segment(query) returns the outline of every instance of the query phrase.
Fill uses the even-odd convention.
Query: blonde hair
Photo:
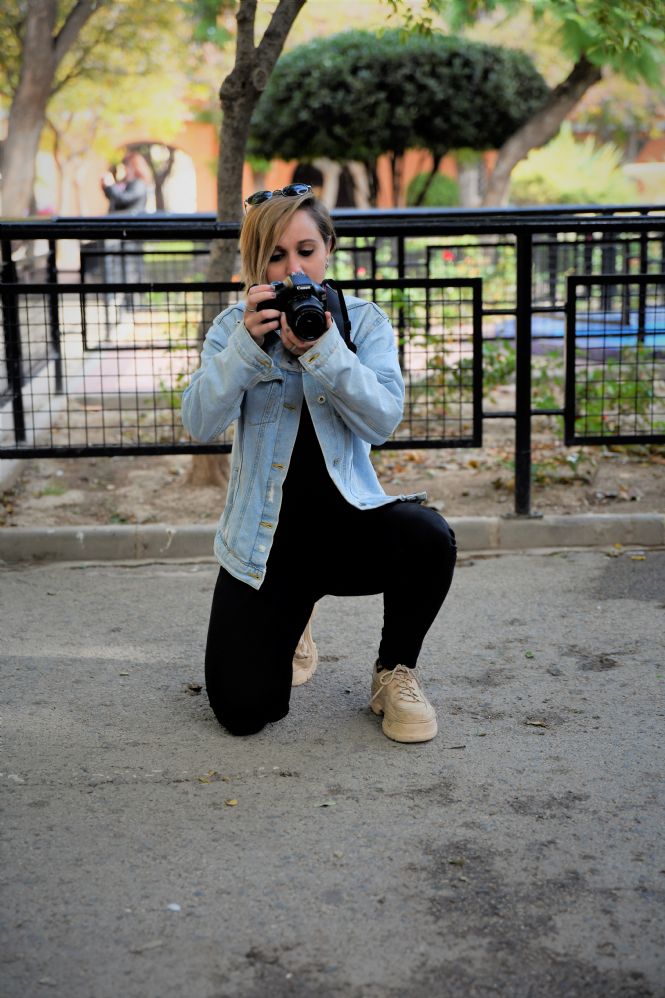
[[[331,217],[326,206],[311,193],[298,196],[274,196],[258,205],[249,207],[243,222],[240,235],[240,250],[242,262],[242,279],[246,287],[266,282],[267,268],[271,257],[280,237],[297,211],[304,210],[308,212],[314,221],[325,244],[332,252],[337,242]]]

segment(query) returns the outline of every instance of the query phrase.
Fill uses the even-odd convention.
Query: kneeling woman
[[[324,596],[384,594],[384,624],[371,681],[370,704],[388,738],[403,742],[427,741],[437,734],[436,715],[414,672],[422,642],[450,588],[456,556],[454,535],[440,514],[406,498],[385,495],[370,461],[370,445],[383,443],[401,422],[404,392],[393,330],[385,314],[373,303],[347,298],[353,352],[326,311],[325,329],[315,342],[296,338],[282,311],[274,308],[272,283],[299,272],[321,284],[336,240],[329,212],[303,184],[275,192],[262,192],[249,198],[240,243],[247,300],[226,309],[214,321],[204,343],[200,366],[183,396],[183,422],[190,435],[201,441],[212,441],[236,420],[228,495],[215,540],[215,552],[221,566],[213,598],[205,662],[207,692],[218,721],[233,734],[249,735],[288,714],[295,650],[317,600]]]

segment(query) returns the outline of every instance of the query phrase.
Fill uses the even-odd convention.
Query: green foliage
[[[623,203],[634,201],[637,196],[636,186],[620,169],[620,152],[611,144],[596,146],[592,136],[577,142],[569,123],[564,123],[557,137],[545,146],[532,151],[529,156],[514,168],[511,179],[511,200],[519,204],[550,204]]]
[[[281,57],[253,117],[249,152],[255,155],[303,160],[325,157],[338,161],[355,160],[372,164],[381,153],[402,154],[407,148],[427,148],[438,158],[451,148],[468,147],[479,150],[497,147],[540,107],[548,94],[547,86],[527,56],[520,52],[438,35],[413,35],[403,42],[399,31],[387,31],[379,36],[369,32],[351,31],[300,46]]]
[[[583,55],[595,65],[608,67],[631,80],[641,79],[653,86],[662,88],[665,57],[665,5],[659,0],[531,0],[527,3],[523,0],[426,0],[425,10],[427,18],[433,12],[444,14],[455,31],[479,18],[501,10],[510,15],[526,7],[535,19],[551,22],[563,52],[576,63]],[[398,0],[400,5],[405,6],[404,0]]]
[[[199,43],[209,43],[222,47],[232,39],[231,33],[224,25],[219,23],[220,15],[224,10],[232,10],[236,7],[235,0],[181,0],[184,7],[188,12],[194,23],[194,40]]]
[[[53,95],[74,81],[89,81],[112,88],[125,77],[137,78],[166,66],[167,55],[175,46],[177,37],[182,34],[182,13],[178,5],[170,0],[153,0],[149,5],[140,0],[112,0],[112,2],[100,3],[82,29],[78,37],[58,68],[52,91]],[[22,39],[26,20],[26,5],[24,0],[3,0],[0,10],[0,47],[2,54],[0,65],[0,95],[7,101],[11,100],[18,83],[23,53]],[[61,0],[57,4],[55,32],[56,36],[74,3]],[[88,100],[79,106],[83,108],[91,106]]]
[[[454,179],[442,174],[436,174],[429,186],[422,201],[419,199],[424,186],[429,179],[430,175],[426,173],[419,173],[410,182],[407,190],[406,201],[407,205],[422,205],[428,207],[447,206],[454,206],[459,205],[459,185]]]

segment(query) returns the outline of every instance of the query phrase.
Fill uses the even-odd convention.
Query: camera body
[[[287,323],[295,335],[301,340],[310,342],[316,340],[326,332],[327,326],[325,314],[328,304],[326,289],[312,280],[303,273],[295,273],[286,277],[284,281],[271,282],[277,296],[257,304],[257,311],[265,309],[275,309],[285,313]]]

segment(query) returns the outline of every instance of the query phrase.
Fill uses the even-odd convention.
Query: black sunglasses
[[[267,190],[258,191],[249,196],[244,202],[245,206],[255,206],[264,202],[275,196],[281,196],[290,197],[304,195],[312,192],[312,186],[300,183],[295,183],[273,191]]]

